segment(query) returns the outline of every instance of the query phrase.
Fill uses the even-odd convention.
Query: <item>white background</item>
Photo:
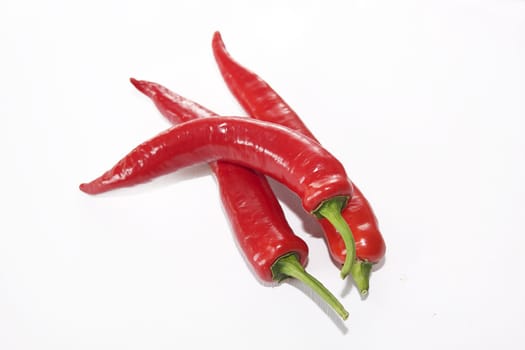
[[[525,287],[523,281],[525,238],[525,171],[523,165],[525,118],[525,0],[448,1],[224,1],[7,1],[0,5],[1,218],[0,223],[0,349],[164,349],[239,346],[252,349],[316,348],[389,349],[523,349],[525,345]],[[224,85],[213,58],[210,44],[213,32],[219,29],[232,56],[267,80],[295,109],[323,144],[343,161],[351,177],[373,204],[388,246],[386,259],[372,276],[370,296],[362,301],[349,283],[341,280],[314,223],[296,210],[296,199],[283,201],[290,223],[311,248],[308,270],[336,294],[351,313],[347,322],[340,321],[325,305],[298,283],[284,283],[276,287],[263,286],[243,261],[221,207],[214,180],[206,166],[197,166],[139,187],[92,197],[79,192],[78,185],[99,175],[133,147],[169,126],[150,102],[129,83],[129,77],[156,81],[222,114],[245,115]],[[276,186],[281,199],[291,197],[283,188]]]

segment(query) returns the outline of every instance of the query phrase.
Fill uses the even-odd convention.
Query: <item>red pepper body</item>
[[[263,280],[269,282],[274,280],[271,267],[278,259],[288,254],[297,254],[302,266],[306,266],[308,251],[306,243],[293,233],[286,220],[283,212],[265,177],[245,168],[233,164],[224,162],[216,162],[211,165],[218,181],[223,205],[229,219],[238,243],[245,257],[259,277]]]
[[[212,42],[213,52],[220,71],[228,87],[244,109],[249,113],[252,118],[277,123],[299,132],[316,141],[315,137],[292,109],[263,79],[234,60],[227,51],[225,47],[219,32],[215,32]],[[356,245],[356,254],[359,259],[374,263],[379,261],[385,255],[386,247],[377,222],[376,217],[369,203],[362,193],[354,186],[353,195],[346,208],[341,212],[353,233]],[[332,258],[339,263],[343,263],[346,255],[345,245],[341,237],[325,219],[320,219]]]
[[[230,163],[218,161],[210,164],[218,184],[223,205],[242,253],[260,279],[267,282],[275,281],[271,268],[278,259],[288,254],[296,254],[302,266],[307,264],[308,248],[305,242],[294,234],[286,220],[281,207],[265,177],[247,168]],[[198,118],[213,117],[217,115],[196,103],[173,93],[159,84],[131,79],[132,83],[142,92],[151,98],[161,113],[173,124],[178,124]]]
[[[379,230],[378,221],[367,200],[357,186],[353,183],[353,195],[349,203],[342,211],[342,215],[354,234],[356,253],[357,257],[362,260],[373,263],[377,263],[384,257],[386,250],[386,246],[383,238]],[[336,261],[343,264],[346,254],[346,249],[344,243],[337,232],[329,222],[325,219],[319,219],[327,240],[330,254]]]
[[[171,128],[135,148],[112,168],[90,183],[82,184],[79,188],[86,193],[95,194],[122,187],[135,185],[151,179],[198,163],[222,160],[245,166],[272,177],[287,186],[299,196],[306,211],[313,213],[326,201],[339,197],[350,198],[352,194],[352,186],[341,163],[316,142],[287,128],[275,124],[247,118],[229,117],[216,117],[189,121]]]

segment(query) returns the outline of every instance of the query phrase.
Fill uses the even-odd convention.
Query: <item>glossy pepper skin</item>
[[[379,230],[379,226],[375,215],[369,203],[358,187],[353,183],[353,193],[352,198],[342,213],[356,237],[356,250],[358,258],[375,263],[381,260],[385,252],[385,243]],[[148,81],[131,79],[132,84],[140,91],[150,98],[164,117],[174,124],[179,124],[196,118],[217,117],[218,115],[195,102],[183,97],[160,84]],[[275,97],[268,100],[268,107],[279,103],[280,108],[270,108],[266,110],[272,110],[275,115],[274,119],[280,123],[291,125],[295,129],[310,137],[314,138],[303,123],[285,103],[280,97]],[[330,254],[336,262],[343,264],[346,254],[346,250],[344,242],[334,228],[326,219],[320,218],[319,220],[325,234]],[[224,167],[228,165],[233,166],[229,163],[218,162]],[[260,115],[267,115],[264,109],[259,111]],[[272,220],[278,223],[277,216]],[[278,114],[279,109],[284,111]],[[227,188],[228,184],[221,186]],[[265,82],[261,82],[264,88]]]
[[[314,135],[306,126],[300,118],[278,93],[274,91],[269,84],[256,74],[243,66],[233,59],[226,49],[223,41],[219,32],[215,32],[212,41],[212,49],[221,74],[229,89],[241,105],[252,118],[277,123],[283,125],[301,133],[318,142]],[[354,236],[356,253],[357,258],[366,263],[377,263],[385,256],[386,246],[378,225],[377,219],[369,202],[358,188],[353,183],[354,193],[346,208],[342,212],[342,216],[348,224]],[[344,263],[346,256],[346,247],[343,240],[331,224],[321,217],[320,222],[324,232],[330,254],[337,263]],[[366,293],[368,287],[366,282],[362,292]]]
[[[353,194],[352,198],[342,212],[343,217],[354,233],[356,252],[357,258],[363,261],[371,263],[377,263],[385,256],[386,246],[384,239],[381,233],[377,219],[368,201],[357,186],[353,182]],[[325,233],[326,240],[330,243],[328,245],[330,254],[336,262],[343,263],[346,253],[345,245],[340,236],[333,228],[333,226],[325,219],[321,218],[319,221]]]
[[[245,257],[261,280],[268,282],[276,281],[272,272],[272,266],[279,258],[292,253],[297,255],[302,266],[306,266],[308,253],[308,248],[305,242],[293,233],[286,220],[279,204],[265,178],[249,169],[225,162],[216,162],[211,164],[219,186],[222,202],[239,245]]]
[[[297,279],[309,286],[322,298],[344,319],[348,318],[348,313],[339,301],[317,280],[303,269],[307,262],[308,248],[305,242],[294,234],[287,222],[281,207],[265,177],[249,169],[230,163],[218,161],[210,164],[220,190],[222,203],[241,251],[245,258],[259,278],[266,282],[278,282],[289,277]],[[150,98],[165,117],[174,124],[178,124],[198,118],[216,117],[217,115],[198,104],[179,95],[173,93],[157,84],[131,78],[131,82],[140,91]]]
[[[221,195],[222,202],[239,245],[245,257],[259,277],[266,282],[277,282],[290,277],[300,280],[311,288],[321,297],[344,319],[348,319],[348,313],[343,306],[329,290],[304,269],[308,253],[308,249],[304,241],[295,235],[287,223],[282,210],[270,186],[264,177],[248,169],[233,164],[222,162],[213,162],[211,166],[218,182]]]
[[[218,161],[209,163],[218,184],[222,202],[239,246],[245,257],[261,280],[268,282],[274,281],[271,267],[277,259],[287,254],[296,254],[299,258],[301,265],[305,266],[307,262],[308,248],[305,242],[294,234],[285,218],[283,211],[268,182],[264,176],[247,168],[226,162]],[[150,98],[164,117],[175,125],[199,118],[217,117],[218,115],[196,103],[172,92],[158,84],[140,80],[131,79],[132,84],[140,91]]]
[[[257,120],[239,117],[216,117],[188,121],[171,128],[136,147],[112,168],[93,181],[79,185],[80,189],[89,194],[96,194],[123,187],[132,186],[195,164],[220,160],[227,161],[251,168],[273,178],[287,186],[301,198],[304,209],[308,212],[315,213],[325,202],[340,197],[344,201],[351,197],[353,190],[343,166],[335,157],[313,140],[282,126]]]

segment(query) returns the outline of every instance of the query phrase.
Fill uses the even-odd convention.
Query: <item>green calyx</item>
[[[324,202],[323,202],[319,208],[312,213],[318,217],[327,219],[341,236],[344,242],[346,249],[346,257],[340,272],[343,279],[350,274],[356,257],[355,242],[352,232],[348,224],[342,216],[341,212],[347,202],[347,197],[335,197]]]
[[[271,269],[274,280],[278,282],[290,277],[299,280],[311,288],[315,292],[345,321],[348,317],[349,313],[333,294],[320,282],[306,271],[300,262],[296,254],[291,253],[281,257],[272,265]]]

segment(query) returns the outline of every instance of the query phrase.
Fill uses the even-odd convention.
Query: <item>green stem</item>
[[[271,268],[273,275],[275,281],[280,281],[288,277],[294,278],[302,282],[307,285],[323,299],[327,304],[331,306],[336,313],[345,321],[348,317],[348,312],[333,294],[320,282],[306,271],[298,259],[297,255],[292,253],[283,256],[274,263]]]
[[[356,285],[361,295],[364,296],[368,294],[369,286],[369,281],[372,267],[372,263],[360,260],[357,260],[353,265],[351,270],[351,274]]]
[[[342,216],[341,212],[347,200],[345,197],[335,197],[324,202],[314,213],[316,215],[324,218],[328,220],[341,236],[344,242],[346,249],[346,257],[343,265],[341,269],[341,277],[344,279],[351,271],[356,255],[354,238],[351,230],[347,223]]]

